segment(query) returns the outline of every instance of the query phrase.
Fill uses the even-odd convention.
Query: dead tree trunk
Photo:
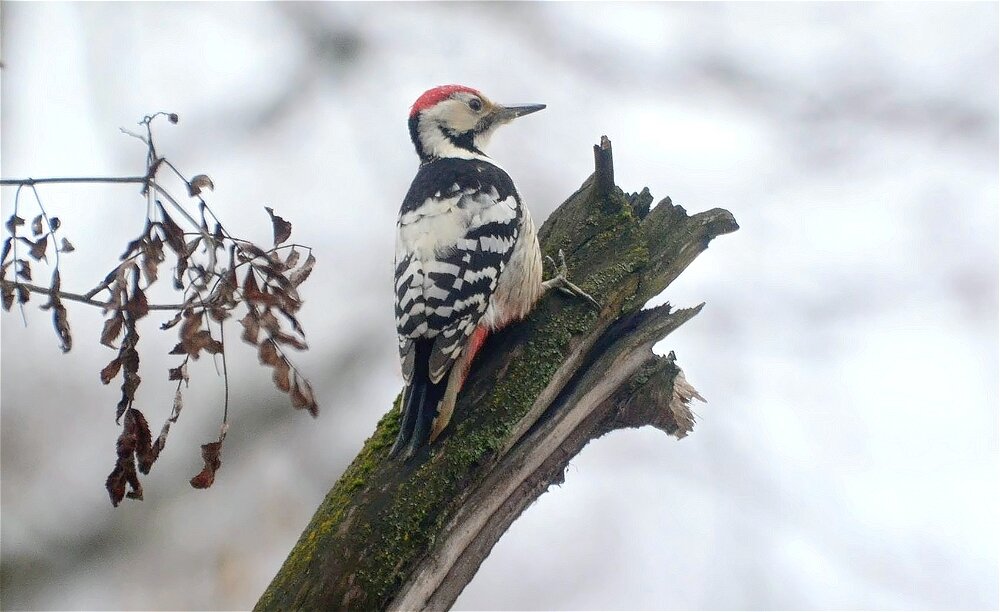
[[[489,339],[465,386],[450,426],[439,441],[405,464],[385,460],[398,429],[398,401],[327,496],[255,608],[259,610],[374,609],[420,610],[449,608],[501,536],[526,507],[563,476],[564,467],[589,441],[615,429],[651,425],[679,438],[692,430],[693,417],[687,403],[698,394],[685,380],[673,357],[654,356],[651,346],[696,314],[701,307],[673,310],[667,305],[641,311],[644,303],[664,290],[715,237],[739,229],[727,210],[716,209],[690,216],[667,198],[654,207],[648,189],[628,196],[615,186],[610,143],[604,137],[595,150],[595,173],[544,223],[539,234],[544,253],[554,256],[563,248],[572,280],[603,304],[599,312],[586,303],[556,294],[547,295],[528,319]]]

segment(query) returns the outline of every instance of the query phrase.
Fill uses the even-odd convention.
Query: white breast
[[[439,255],[454,249],[459,240],[463,238],[469,226],[470,213],[457,206],[461,196],[439,200],[429,200],[417,210],[406,213],[400,218],[397,245],[397,261],[410,254],[422,261],[432,261]]]

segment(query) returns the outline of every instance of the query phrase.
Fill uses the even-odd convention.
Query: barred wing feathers
[[[415,342],[431,341],[428,376],[434,384],[441,380],[458,357],[486,310],[501,273],[509,260],[517,238],[523,211],[519,198],[509,177],[502,169],[481,160],[443,159],[423,165],[401,208],[398,229],[395,278],[397,331],[404,379],[410,384],[414,372]]]

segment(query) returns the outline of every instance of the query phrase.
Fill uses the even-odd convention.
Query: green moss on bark
[[[571,278],[602,303],[600,316],[586,302],[548,294],[526,320],[490,338],[476,362],[459,400],[452,422],[438,441],[406,463],[388,461],[386,457],[399,428],[399,398],[323,502],[276,577],[256,606],[258,610],[318,609],[380,609],[386,607],[429,549],[468,491],[485,478],[500,449],[507,447],[513,433],[563,362],[576,341],[623,313],[638,310],[649,297],[650,282],[674,245],[658,234],[665,225],[650,220],[669,212],[673,223],[676,210],[650,211],[648,191],[628,197],[618,188],[599,194],[593,175],[552,216],[538,231],[543,251],[555,258],[560,249],[565,250]]]

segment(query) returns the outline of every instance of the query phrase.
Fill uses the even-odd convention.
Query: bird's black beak
[[[506,123],[518,117],[542,110],[546,108],[546,104],[525,104],[503,105],[497,104],[494,108],[494,122],[499,123]]]

